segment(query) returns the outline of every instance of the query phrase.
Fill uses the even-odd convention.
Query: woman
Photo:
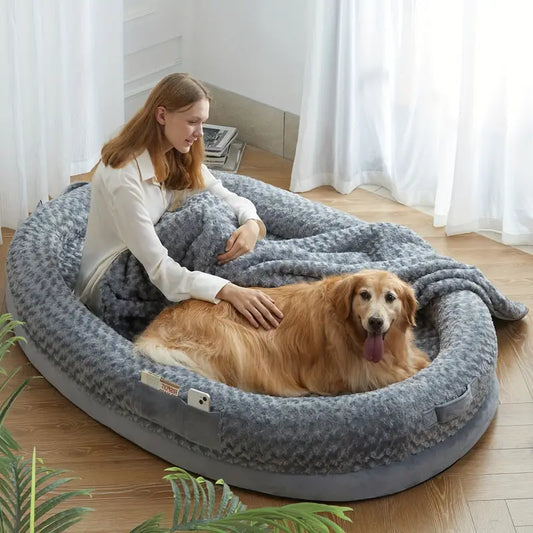
[[[156,234],[154,226],[164,212],[178,199],[189,191],[205,189],[225,200],[237,215],[240,226],[227,240],[225,252],[218,256],[218,262],[223,264],[253,250],[258,239],[264,237],[266,230],[252,203],[224,188],[202,163],[204,152],[202,126],[208,118],[210,99],[206,89],[196,80],[185,74],[171,74],[160,81],[151,92],[143,108],[126,124],[118,135],[103,146],[101,160],[92,179],[91,201],[87,232],[76,289],[82,301],[97,315],[99,310],[98,284],[104,274],[119,254],[127,249],[141,262],[153,284],[158,287],[168,300],[177,302],[191,298],[195,298],[216,303],[221,300],[229,301],[253,326],[268,329],[278,326],[282,315],[272,299],[259,290],[237,286],[222,278],[205,273],[186,269],[172,259]]]

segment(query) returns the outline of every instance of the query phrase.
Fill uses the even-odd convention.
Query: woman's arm
[[[275,304],[274,300],[261,291],[256,289],[237,286],[232,283],[228,283],[218,292],[217,297],[230,303],[256,328],[260,326],[267,330],[271,329],[271,327],[278,327],[283,316],[283,314]]]
[[[282,314],[269,297],[255,289],[239,287],[222,278],[198,271],[190,271],[172,259],[158,237],[146,206],[146,201],[141,182],[137,175],[125,175],[111,193],[111,207],[116,228],[125,245],[144,267],[152,283],[159,288],[170,301],[180,301],[191,297],[216,303],[221,299],[229,302],[255,327],[261,326],[266,329],[278,326]]]
[[[171,301],[180,301],[190,298],[194,298],[214,302],[218,301],[216,296],[223,286],[227,284],[228,280],[199,271],[191,271],[180,265],[168,255],[168,251],[161,242],[155,230],[146,205],[146,199],[139,175],[124,173],[118,183],[109,189],[110,199],[109,203],[116,229],[124,244],[141,263],[145,269],[152,283]]]
[[[225,253],[218,256],[218,260],[220,264],[226,263],[253,250],[258,240],[262,239],[266,234],[266,227],[257,214],[256,208],[252,202],[246,198],[241,197],[225,188],[220,181],[216,179],[204,165],[202,168],[207,190],[226,201],[237,216],[240,226],[236,231],[232,233],[226,244]]]
[[[240,227],[232,233],[226,244],[225,253],[218,256],[219,263],[223,264],[253,250],[257,241],[266,235],[266,227],[258,216],[254,204],[248,199],[241,197],[225,188],[211,173],[204,164],[202,168],[207,190],[225,200],[230,206],[238,218]],[[255,328],[260,326],[266,329],[278,326],[284,315],[272,299],[260,290],[242,287],[229,283],[222,288],[217,297],[231,303]]]

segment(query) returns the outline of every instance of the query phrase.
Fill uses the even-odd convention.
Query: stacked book
[[[237,140],[238,129],[234,127],[222,126],[210,124],[203,125],[203,136],[205,148],[205,163],[209,168],[229,172],[237,172],[241,161],[245,146],[245,142]]]

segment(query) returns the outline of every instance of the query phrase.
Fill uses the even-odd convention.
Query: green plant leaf
[[[208,502],[207,507],[207,511],[202,518],[206,518],[214,515],[215,504],[216,500],[216,493],[214,484],[211,481],[205,480],[205,486],[206,484]]]
[[[29,524],[30,533],[34,533],[35,521],[35,495],[36,461],[36,449],[34,446],[32,458],[31,481],[30,516],[30,526]]]
[[[182,479],[178,480],[182,488],[182,489],[184,496],[183,500],[184,500],[183,510],[182,513],[183,519],[188,520],[189,515],[190,503],[190,492],[188,484]]]
[[[0,315],[0,325],[4,324],[2,323],[13,321],[13,317],[12,317],[11,313],[2,313],[4,314]]]
[[[352,508],[302,502],[279,507],[271,507],[252,509],[212,520],[190,522],[179,526],[185,530],[201,530],[221,533],[229,531],[236,531],[241,532],[245,530],[256,531],[275,531],[293,533],[298,528],[306,533],[327,533],[331,531],[338,533],[343,533],[343,529],[327,517],[323,516],[317,513],[327,513],[334,514],[343,520],[352,521],[344,514]]]
[[[200,500],[200,494],[201,492],[199,488],[202,482],[198,479],[195,479],[196,483],[192,483],[193,495],[193,508],[190,517],[197,520],[199,512]]]
[[[35,507],[35,518],[38,520],[45,516],[49,512],[55,507],[67,500],[79,496],[84,496],[89,495],[90,491],[79,489],[81,490],[70,491],[62,493],[54,497],[48,499]],[[29,521],[28,515],[26,515],[21,525],[25,527],[28,525]]]
[[[178,527],[183,530],[185,525],[192,530],[194,524],[201,523],[225,516],[229,513],[233,513],[237,510],[247,509],[232,492],[228,485],[222,480],[217,481],[217,485],[222,486],[222,492],[218,508],[216,506],[216,492],[213,483],[201,477],[194,478],[186,471],[178,467],[172,467],[165,470],[173,473],[166,475],[163,479],[170,481],[174,496],[174,511],[172,528],[174,532]],[[190,512],[192,502],[193,508]]]
[[[37,479],[36,486],[40,486],[41,488],[36,495],[36,500],[40,500],[47,494],[55,490],[61,486],[66,484],[76,479],[71,477],[69,478],[63,478],[57,479],[44,486],[42,480],[39,474],[39,478]],[[22,499],[27,503],[22,507],[22,511],[25,513],[29,511],[29,497],[30,493],[29,489],[22,493]],[[47,480],[62,474],[63,471],[53,472],[51,474],[47,468],[45,471],[45,479]],[[89,493],[85,495],[90,495],[90,491],[85,491]]]
[[[17,461],[17,468],[16,472],[17,480],[17,489],[20,495],[20,500],[28,502],[26,507],[29,508],[29,502],[31,491],[32,471],[33,473],[32,461],[24,459],[22,456],[14,456],[13,454],[12,458]]]
[[[12,330],[6,331],[7,326],[2,329],[6,332],[2,335],[2,331],[0,331],[0,342],[1,340],[0,349],[0,362],[7,353],[11,347],[18,342],[27,342],[24,338],[20,336],[13,335],[6,339],[3,337]],[[21,322],[17,322],[16,325],[21,324]]]
[[[9,333],[11,333],[18,326],[23,324],[23,322],[19,321],[13,319],[12,315],[9,313],[5,313],[0,316],[0,341]]]
[[[23,322],[13,320],[11,313],[5,313],[0,316],[0,361],[1,361],[10,348],[17,342],[26,342],[24,338],[19,336],[12,336],[6,339],[5,338],[8,334],[12,333],[16,327],[23,324]],[[1,373],[5,374],[5,370],[3,368]]]
[[[0,407],[0,425],[2,425],[5,418],[11,406],[15,400],[32,379],[32,377],[25,379],[23,383],[18,386],[8,397],[7,399],[3,401]],[[7,379],[11,379],[11,375],[10,377]]]
[[[147,520],[138,526],[133,529],[130,533],[168,533],[168,528],[161,528],[160,524],[163,514],[159,514]]]
[[[62,474],[63,470],[55,471],[40,465],[40,460],[36,457],[35,462],[26,460],[21,457],[5,458],[0,461],[0,492],[2,496],[2,511],[5,515],[9,515],[13,533],[23,533],[31,530],[31,518],[32,512],[34,517],[35,530],[50,533],[57,531],[64,531],[67,524],[71,525],[76,522],[87,512],[87,508],[77,507],[49,516],[42,522],[37,523],[59,504],[74,497],[84,495],[91,495],[89,490],[78,490],[63,492],[50,498],[41,500],[51,491],[73,479],[71,478],[52,479]],[[34,505],[32,505],[32,479],[35,475]]]
[[[57,505],[71,498],[82,495],[90,495],[91,491],[77,490],[64,492],[43,501],[43,497],[47,496],[51,491],[72,480],[72,478],[57,479],[64,471],[45,468],[41,459],[37,458],[35,447],[31,460],[26,460],[21,456],[15,456],[13,452],[20,448],[4,425],[5,419],[15,400],[34,377],[27,378],[0,403],[0,532],[5,533],[26,533],[27,531],[45,533],[60,533],[81,520],[82,516],[91,509],[83,507],[72,508],[47,516]],[[12,315],[5,313],[0,316],[0,362],[12,346],[17,342],[26,341],[23,337],[12,335],[6,338],[15,328],[24,323],[12,319]],[[14,370],[9,374],[1,367],[0,374],[5,377],[0,384],[0,394],[4,391],[20,368]]]
[[[11,523],[7,520],[2,511],[2,509],[0,506],[0,531],[8,533],[8,532],[12,530],[12,528]]]
[[[12,373],[8,375],[6,371],[3,368],[3,375],[7,377],[4,379],[0,385],[0,392],[2,392],[6,387],[12,378],[20,371],[20,367],[19,367],[10,372]]]
[[[225,511],[228,504],[233,495],[231,490],[229,486],[221,479],[216,481],[216,485],[222,485],[222,493],[221,500],[219,504],[219,509],[216,515],[216,518],[220,518],[226,516],[227,513]]]
[[[9,508],[7,502],[2,498],[0,498],[0,531],[4,533],[9,533],[13,531],[13,521],[12,523],[14,513]],[[9,510],[10,517],[9,518],[5,512]]]
[[[7,456],[12,455],[12,451],[16,451],[20,449],[20,447],[5,426],[1,425],[0,428],[0,454]]]
[[[37,533],[57,533],[65,531],[69,527],[82,519],[83,515],[93,510],[91,508],[81,507],[74,507],[55,514],[36,526],[35,531]]]
[[[177,484],[174,480],[170,480],[174,498],[173,521],[173,527],[175,527],[179,521],[179,516],[180,518],[181,512],[182,498],[181,491]]]
[[[208,495],[206,492],[206,480],[201,476],[196,478],[200,492],[201,498],[200,507],[198,511],[198,518],[205,518],[207,512],[209,508],[208,501]]]
[[[199,530],[217,533],[256,533],[261,532],[300,533],[342,533],[343,529],[326,515],[333,515],[343,520],[351,522],[345,513],[353,509],[346,507],[341,507],[318,503],[302,502],[279,507],[270,507],[248,510],[223,480],[217,480],[216,486],[220,488],[220,503],[215,505],[216,493],[215,485],[201,477],[195,478],[183,469],[175,467],[166,470],[172,473],[163,477],[173,485],[174,499],[180,498],[179,502],[175,501],[173,521],[171,531],[186,531]],[[192,502],[193,512],[189,511]]]
[[[229,504],[225,512],[225,516],[230,515],[245,509],[242,509],[243,505],[239,498],[237,497],[232,493],[232,497],[229,502]]]

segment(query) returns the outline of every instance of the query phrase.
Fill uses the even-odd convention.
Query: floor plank
[[[477,532],[482,533],[515,533],[515,528],[513,522],[505,501],[498,501],[470,501],[469,506],[473,521]]]
[[[513,522],[517,526],[533,526],[533,499],[521,499],[519,500],[508,500],[507,503]]]
[[[477,449],[475,453],[468,453],[448,470],[451,475],[459,471],[461,475],[470,474],[500,474],[523,473],[533,473],[533,448],[524,448],[522,449],[507,449],[487,450]]]
[[[499,404],[495,420],[495,423],[502,426],[529,425],[533,425],[533,403],[529,402],[525,402],[521,403]]]
[[[475,448],[492,450],[533,448],[533,425],[500,425],[493,423],[488,430],[477,443]]]
[[[454,478],[460,478],[465,496],[469,501],[476,500],[496,500],[533,498],[533,473],[490,474],[485,473],[481,474],[466,474],[460,471],[457,475],[447,474]]]

